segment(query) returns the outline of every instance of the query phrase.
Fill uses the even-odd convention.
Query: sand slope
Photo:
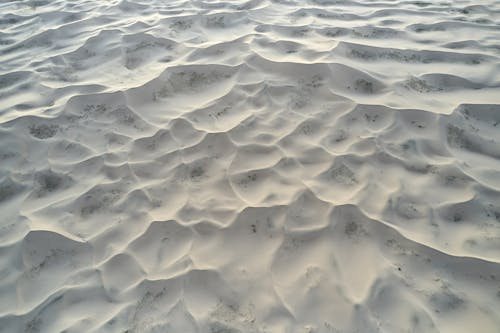
[[[0,2],[0,333],[77,332],[324,333],[385,332],[500,332],[500,53],[500,1],[351,1],[347,0],[153,1],[30,0]]]

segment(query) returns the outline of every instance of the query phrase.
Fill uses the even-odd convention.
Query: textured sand
[[[500,1],[344,1],[310,0],[190,1],[5,0],[0,3],[0,333],[104,332],[207,333],[420,332],[500,333]]]

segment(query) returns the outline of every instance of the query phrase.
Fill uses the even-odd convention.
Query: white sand
[[[408,332],[499,333],[500,327],[500,1],[313,0],[185,1],[3,0],[0,9],[0,333],[136,332],[203,333]]]

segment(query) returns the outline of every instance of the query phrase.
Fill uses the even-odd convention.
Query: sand
[[[441,1],[261,0],[239,1],[26,0],[0,2],[0,333],[110,332],[243,333],[500,332],[500,1]]]

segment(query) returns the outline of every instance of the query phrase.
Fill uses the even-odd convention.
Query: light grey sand
[[[125,332],[188,333],[403,332],[500,333],[500,1],[357,1],[341,0],[161,1],[31,0],[0,1],[0,333]]]

